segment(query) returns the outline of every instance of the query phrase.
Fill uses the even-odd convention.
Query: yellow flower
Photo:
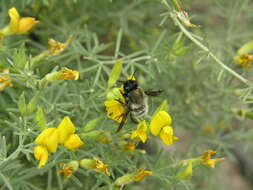
[[[128,184],[134,182],[143,180],[146,176],[152,175],[153,172],[151,171],[145,170],[142,168],[140,169],[139,170],[139,171],[133,173],[129,173],[122,176],[116,179],[116,181],[114,183],[119,186]]]
[[[96,139],[100,142],[105,144],[111,142],[111,139],[108,137],[104,135],[101,136],[97,138],[99,139]]]
[[[204,160],[207,160],[212,159],[210,158],[216,154],[216,151],[211,150],[207,150],[209,151],[204,152],[202,156],[203,161]]]
[[[3,91],[6,87],[10,87],[13,86],[13,85],[10,80],[10,77],[8,76],[0,76],[0,91]],[[9,73],[9,69],[4,69],[2,73],[3,74],[8,74]]]
[[[84,144],[84,143],[77,134],[74,134],[76,130],[74,125],[68,116],[66,116],[61,122],[57,128],[59,132],[59,136],[58,141],[59,143],[64,145],[67,148],[71,150],[77,149],[78,148],[82,145]]]
[[[155,115],[154,115],[151,121],[150,126],[151,133],[155,136],[157,136],[159,135],[163,142],[167,145],[171,145],[175,142],[173,141],[180,139],[177,137],[173,136],[173,129],[170,125],[172,122],[172,120],[169,114],[165,111],[160,111]]]
[[[72,173],[78,169],[79,167],[79,162],[77,161],[69,161],[71,162],[64,164],[66,163],[62,163],[61,162],[60,167],[62,169],[57,172],[60,173],[64,175],[64,178],[67,178],[72,175]]]
[[[139,123],[136,130],[132,132],[131,138],[137,138],[143,142],[144,143],[146,142],[147,138],[147,132],[148,128],[145,120],[143,120],[143,121]]]
[[[34,155],[36,159],[40,161],[38,167],[39,168],[45,165],[48,159],[48,152],[46,147],[41,145],[39,145],[35,147],[34,150]]]
[[[73,38],[71,35],[65,43],[58,42],[53,39],[49,39],[48,41],[49,49],[49,56],[54,56],[59,54],[67,48],[73,40]]]
[[[77,134],[72,134],[72,136],[71,134],[65,142],[64,141],[64,146],[69,149],[72,150],[74,150],[78,148],[82,145],[84,144],[84,143]]]
[[[123,145],[123,150],[131,152],[135,151],[136,147],[135,143],[131,142],[128,142]]]
[[[110,172],[108,170],[108,166],[105,164],[100,160],[96,158],[93,159],[96,161],[95,168],[99,171],[106,174],[106,175],[110,176]]]
[[[207,150],[209,151],[204,152],[201,158],[202,159],[201,164],[206,165],[212,168],[215,168],[216,163],[218,163],[224,160],[226,158],[221,158],[211,159],[212,156],[216,154],[216,151],[211,150]]]
[[[79,73],[78,71],[69,69],[65,67],[63,67],[59,72],[58,80],[78,80],[79,78]]]
[[[125,112],[125,108],[124,107],[119,101],[115,100],[106,100],[104,103],[104,104],[106,107],[107,113],[107,117],[112,119],[118,122],[119,124],[122,120]]]
[[[76,130],[74,125],[68,116],[64,117],[60,124],[59,124],[57,128],[59,131],[59,140],[58,140],[60,144],[64,144],[64,143],[70,135],[74,134]]]
[[[48,84],[48,83],[57,81],[62,80],[78,80],[79,78],[79,72],[75,70],[73,70],[69,69],[65,67],[60,70],[60,71],[48,73],[40,82],[39,84],[40,88],[43,88],[47,86]]]
[[[246,54],[239,55],[234,58],[234,60],[236,63],[241,65],[241,66],[245,68],[249,67],[249,66],[253,61],[253,56],[249,54],[245,53]]]
[[[9,30],[5,33],[8,34],[6,35],[15,33],[17,34],[21,34],[26,32],[32,29],[39,21],[38,21],[34,18],[30,17],[26,17],[20,18],[20,16],[16,9],[16,8],[12,7],[14,8],[9,9],[8,12],[9,15],[11,20],[10,19]]]
[[[58,129],[54,128],[47,128],[43,130],[39,136],[35,139],[35,143],[38,145],[42,145],[46,147],[49,152],[56,152],[58,143],[58,133],[59,135]]]
[[[144,170],[146,169],[142,168],[138,170],[140,171],[135,175],[134,180],[137,181],[143,180],[146,176],[152,175],[154,173],[152,171]]]
[[[155,136],[159,135],[159,132],[160,134],[162,128],[171,124],[172,122],[171,116],[165,111],[159,111],[152,119],[150,125],[150,129],[152,134]]]
[[[175,142],[173,141],[179,140],[179,138],[174,136],[173,135],[173,128],[170,126],[165,126],[167,127],[163,127],[160,133],[160,137],[165,144],[167,145],[171,145]]]
[[[71,176],[74,171],[72,167],[70,167],[65,164],[61,164],[60,166],[61,168],[62,169],[57,172],[64,175],[64,178],[69,178],[67,177]]]
[[[82,166],[84,168],[90,169],[94,169],[99,172],[101,172],[109,176],[111,175],[109,171],[108,170],[108,166],[102,162],[102,161],[97,158],[92,158],[94,159],[82,159],[80,162],[80,166]]]

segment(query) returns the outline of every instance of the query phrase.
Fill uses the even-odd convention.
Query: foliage
[[[127,1],[113,0],[40,0],[13,0],[7,1],[1,0],[0,27],[2,31],[9,23],[8,11],[12,6],[16,8],[22,16],[33,17],[40,21],[33,29],[23,34],[4,34],[0,51],[0,66],[2,81],[11,81],[12,87],[7,82],[0,93],[0,189],[19,190],[32,189],[36,190],[43,189],[116,189],[226,189],[226,184],[220,185],[216,183],[218,171],[204,166],[202,153],[212,149],[227,160],[234,159],[231,150],[237,143],[244,141],[247,145],[244,151],[252,148],[253,131],[249,127],[248,122],[252,117],[252,83],[250,78],[251,66],[245,68],[233,62],[243,54],[250,54],[251,48],[242,53],[238,49],[252,40],[250,20],[253,17],[249,8],[253,4],[249,0],[237,1],[233,0],[197,1],[187,1],[167,0],[131,0]],[[172,118],[174,131],[179,140],[170,146],[164,145],[160,139],[150,134],[145,144],[130,138],[136,124],[129,119],[119,133],[115,133],[119,124],[108,118],[104,103],[113,87],[120,88],[121,83],[115,81],[124,81],[135,72],[140,88],[153,90],[162,89],[162,93],[156,97],[149,98],[149,111],[147,120],[152,122],[152,117],[160,111],[168,111]],[[59,145],[57,152],[50,155],[45,167],[37,168],[38,163],[34,156],[35,139],[45,128],[56,128],[65,116],[70,117],[85,145],[73,151]],[[50,38],[57,40],[52,43],[61,49],[53,53],[47,43]],[[190,20],[197,25],[187,25],[188,19],[183,9],[187,9],[188,14],[196,16]],[[67,163],[83,163],[88,160],[88,165],[74,167]],[[114,182],[122,176],[125,183]],[[131,150],[125,144],[135,146]],[[225,175],[223,181],[230,181]],[[214,160],[209,157],[204,161]],[[107,166],[111,176],[106,172]],[[242,27],[237,27],[239,22]]]

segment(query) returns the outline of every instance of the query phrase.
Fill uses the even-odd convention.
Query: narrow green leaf
[[[96,127],[99,122],[100,122],[103,117],[101,117],[91,120],[85,125],[84,126],[82,129],[82,132],[86,132],[90,131]]]
[[[153,116],[157,114],[159,111],[166,111],[167,113],[169,106],[167,100],[164,100],[155,111],[153,115]]]
[[[113,68],[108,81],[108,87],[111,88],[117,81],[120,76],[123,62],[120,60],[116,60],[116,62]]]
[[[186,166],[184,166],[183,170],[179,172],[180,173],[176,176],[180,179],[185,179],[183,180],[190,179],[192,176],[192,171],[193,173],[192,168],[192,162],[190,159],[188,162],[187,160]]]
[[[38,126],[42,128],[43,129],[47,128],[47,123],[46,118],[44,114],[43,109],[40,107],[38,107],[36,115],[36,121],[38,122]]]
[[[9,190],[13,190],[13,188],[8,178],[6,177],[0,172],[0,176],[2,179],[4,183],[7,187]]]
[[[122,37],[122,32],[123,34],[122,29],[120,29],[118,33],[117,38],[115,52],[115,56],[114,56],[116,60],[118,57],[119,51],[121,43]]]
[[[31,100],[28,105],[27,110],[29,114],[33,112],[34,112],[35,109],[37,105],[39,98],[40,93],[38,91]]]
[[[19,98],[18,107],[21,114],[22,116],[23,114],[23,116],[27,114],[27,107],[25,97],[25,93],[23,92],[20,96]]]
[[[82,133],[79,135],[83,138],[82,139],[86,140],[84,139],[92,139],[96,138],[104,133],[104,131],[102,130],[93,130],[95,131],[91,131],[86,133]]]

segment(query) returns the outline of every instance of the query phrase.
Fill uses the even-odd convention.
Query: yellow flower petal
[[[210,159],[202,162],[203,165],[206,165],[212,168],[215,168],[215,165],[220,162],[224,160],[226,158],[218,158],[216,159]]]
[[[212,159],[210,158],[216,154],[216,151],[212,150],[207,150],[209,151],[204,152],[202,156],[203,161],[204,160],[207,160]]]
[[[173,128],[170,126],[165,126],[167,127],[163,127],[160,133],[160,137],[162,140],[166,145],[170,145],[174,143],[175,140],[178,140],[178,138],[173,136]]]
[[[17,34],[18,33],[24,33],[30,30],[38,23],[40,22],[38,21],[34,18],[30,17],[23,17],[25,18],[21,18],[19,22],[19,26]]]
[[[71,35],[65,43],[58,42],[53,39],[49,39],[48,41],[49,49],[49,54],[50,56],[54,56],[59,54],[67,48],[73,40],[73,38]]]
[[[152,119],[150,124],[150,128],[151,132],[154,136],[157,136],[160,132],[162,128],[166,126],[171,124],[172,122],[172,120],[169,114],[165,111],[159,111]]]
[[[10,27],[13,33],[14,32],[18,32],[19,26],[19,21],[20,17],[18,12],[17,11],[15,7],[14,7],[10,9],[9,8],[8,13],[9,15],[11,20],[10,21]]]
[[[74,125],[68,116],[66,116],[61,122],[58,126],[59,136],[58,141],[60,142],[58,143],[64,144],[64,143],[70,135],[75,133],[75,127]]]
[[[94,158],[94,159],[96,162],[95,166],[96,170],[100,171],[100,172],[104,173],[109,176],[111,175],[109,171],[108,170],[108,166],[102,162],[102,161],[97,158]]]
[[[69,136],[66,140],[64,144],[65,147],[71,150],[77,149],[78,148],[82,145],[84,144],[84,143],[77,134],[73,134]]]
[[[209,151],[204,152],[201,157],[202,161],[201,164],[206,165],[212,168],[214,168],[216,164],[224,160],[224,158],[220,158],[212,159],[210,158],[216,154],[216,151],[212,150],[207,150]]]
[[[144,170],[142,167],[136,175],[135,174],[134,180],[137,181],[143,180],[145,176],[148,176],[153,174],[153,172],[151,171]]]
[[[137,138],[143,142],[144,143],[146,142],[147,138],[147,130],[148,128],[145,120],[141,122],[138,124],[138,125],[136,130],[132,132],[131,138]]]
[[[76,171],[79,167],[79,162],[74,160],[72,161],[71,161],[65,164],[66,163],[61,163],[60,166],[61,170],[58,171],[58,173],[62,173],[63,174],[65,179],[72,175],[72,173]]]
[[[50,153],[51,152],[56,152],[58,143],[58,129],[54,128],[46,128],[48,129],[44,129],[40,135],[35,139],[35,143],[38,145],[42,145],[46,146]]]
[[[238,65],[239,63],[242,67],[246,68],[250,66],[250,65],[253,61],[253,56],[249,54],[241,54],[243,55],[239,55],[234,58],[234,60]]]
[[[4,90],[6,87],[10,87],[14,85],[12,83],[9,76],[0,76],[0,92]],[[3,74],[8,74],[9,73],[9,69],[7,68],[8,69],[4,69],[2,73]]]
[[[125,113],[125,109],[124,107],[119,101],[115,100],[108,100],[104,102],[104,104],[106,107],[107,113],[107,117],[112,119],[118,122],[119,124],[122,121],[124,113]]]
[[[39,168],[45,165],[48,159],[48,152],[46,148],[46,147],[39,145],[40,146],[36,146],[34,149],[34,155],[36,159],[40,161],[38,167]]]
[[[135,151],[136,147],[136,145],[132,142],[127,142],[127,143],[123,145],[123,150],[131,152]]]

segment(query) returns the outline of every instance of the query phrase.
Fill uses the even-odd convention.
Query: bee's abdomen
[[[136,104],[131,104],[130,108],[131,110],[130,112],[133,117],[136,118],[144,117],[147,113],[148,111],[148,109],[146,105]]]

